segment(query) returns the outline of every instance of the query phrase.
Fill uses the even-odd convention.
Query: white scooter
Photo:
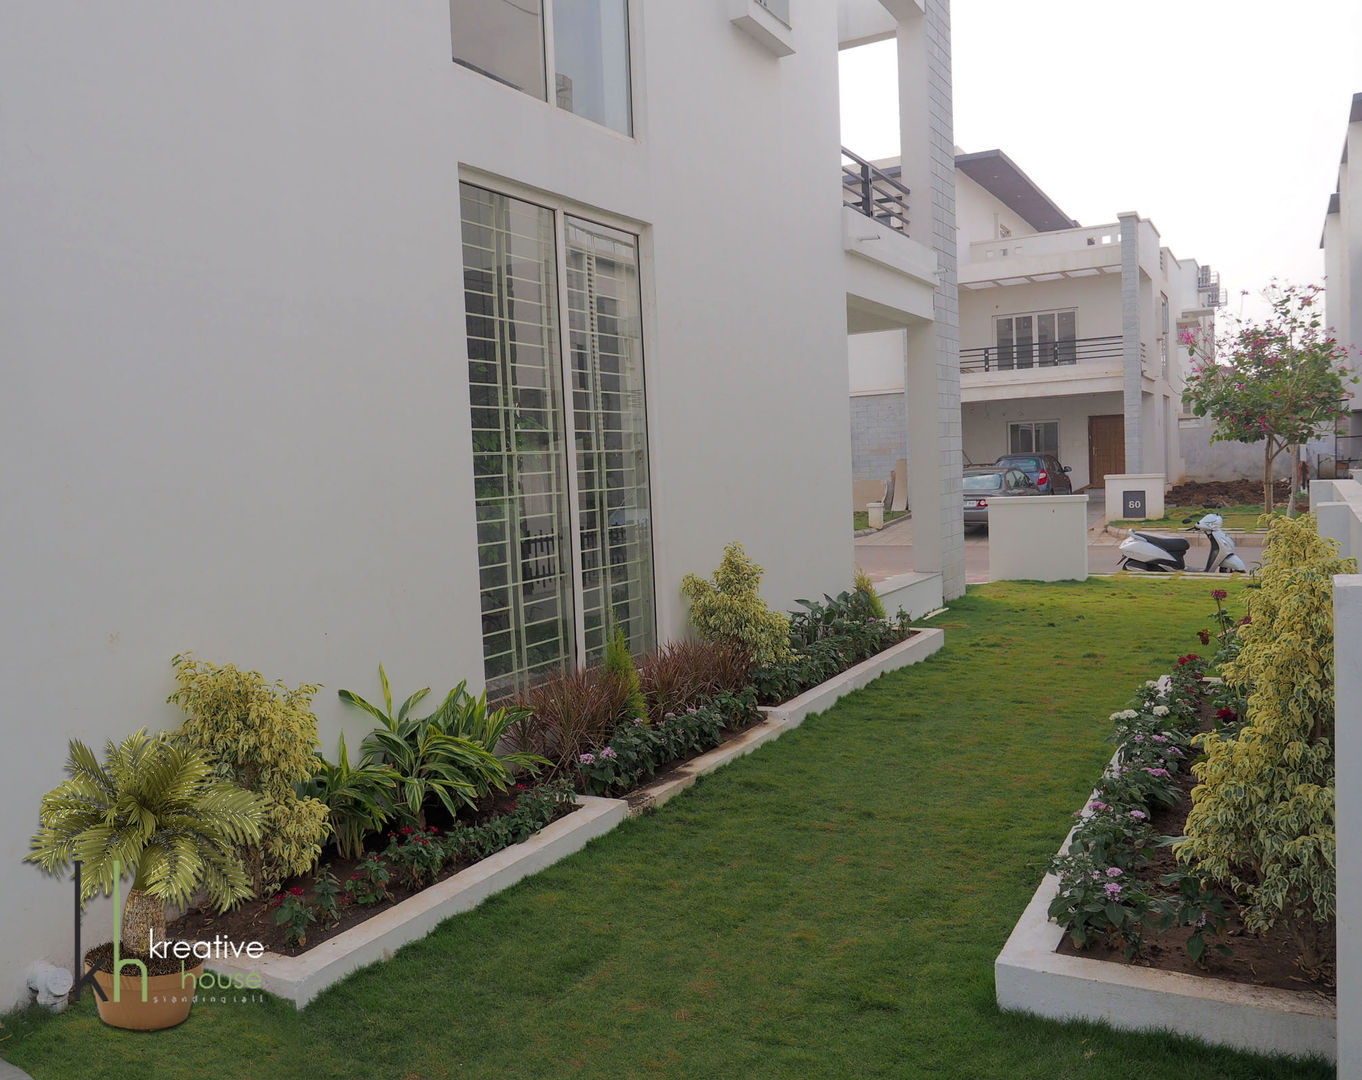
[[[1130,534],[1119,546],[1121,557],[1120,568],[1162,572],[1182,571],[1187,569],[1184,558],[1191,544],[1186,538],[1164,536],[1132,530]],[[1191,527],[1209,538],[1209,554],[1203,573],[1247,572],[1246,566],[1236,553],[1236,546],[1223,527],[1223,517],[1214,513],[1208,513]],[[1193,519],[1189,517],[1183,523],[1192,525]]]

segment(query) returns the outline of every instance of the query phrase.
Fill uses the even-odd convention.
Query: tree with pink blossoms
[[[1273,512],[1273,464],[1282,452],[1321,433],[1346,415],[1347,384],[1358,381],[1348,367],[1348,351],[1323,325],[1321,287],[1317,285],[1274,287],[1266,294],[1273,313],[1262,322],[1244,321],[1216,342],[1214,352],[1189,332],[1181,338],[1194,360],[1184,393],[1192,411],[1198,417],[1209,416],[1216,424],[1210,441],[1264,442],[1263,481],[1265,514]]]

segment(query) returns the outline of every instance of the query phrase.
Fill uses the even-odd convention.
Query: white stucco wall
[[[768,569],[762,591],[774,606],[846,586],[853,564],[845,511],[849,440],[844,347],[840,233],[835,5],[798,6],[794,55],[779,60],[729,24],[726,8],[633,2],[635,138],[624,137],[453,64],[445,0],[379,6],[354,0],[190,4],[151,0],[134,9],[52,0],[0,12],[0,268],[0,356],[5,357],[0,405],[0,552],[0,689],[8,702],[0,842],[6,885],[0,946],[0,1005],[18,996],[28,961],[69,952],[69,888],[21,864],[41,793],[56,783],[68,736],[98,743],[141,726],[173,726],[169,657],[180,650],[260,669],[269,677],[326,684],[316,703],[328,752],[342,723],[360,733],[334,697],[341,686],[372,696],[381,659],[398,690],[482,680],[457,185],[462,176],[548,194],[628,223],[641,235],[659,636],[682,633],[681,575],[711,569],[733,538]],[[781,176],[777,204],[734,197],[733,177]]]
[[[968,245],[973,242],[996,239],[1002,234],[998,226],[1003,226],[1012,237],[1035,235],[1037,230],[1006,204],[958,169],[955,174],[957,198],[956,204],[959,248],[959,258],[963,262],[968,259]]]
[[[854,395],[903,391],[905,367],[906,333],[902,330],[850,335],[847,340],[850,392]]]
[[[1185,478],[1189,481],[1211,482],[1245,479],[1261,483],[1263,471],[1264,443],[1210,442],[1214,425],[1203,419],[1183,420],[1178,424],[1178,438],[1183,457]],[[1318,474],[1317,463],[1321,457],[1332,459],[1334,452],[1333,436],[1329,436],[1306,443],[1302,457],[1311,464],[1311,476]],[[1274,476],[1279,479],[1288,478],[1291,470],[1291,453],[1285,450],[1274,463]]]
[[[1119,336],[1121,332],[1121,286],[1119,274],[1020,284],[982,289],[962,289],[961,299],[962,349],[989,347],[995,345],[994,318],[1002,316],[1077,308],[1076,337],[1081,338]]]

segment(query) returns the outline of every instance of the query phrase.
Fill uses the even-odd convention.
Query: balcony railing
[[[908,205],[909,189],[883,171],[857,155],[843,148],[843,200],[845,205],[904,234],[908,235]]]
[[[1198,290],[1200,303],[1204,307],[1218,308],[1225,305],[1227,299],[1226,290],[1220,286],[1220,274],[1209,267],[1198,267]]]
[[[1121,335],[1042,342],[1018,343],[961,350],[961,373],[1008,371],[1061,366],[1108,361],[1120,366],[1123,359],[1123,339]]]

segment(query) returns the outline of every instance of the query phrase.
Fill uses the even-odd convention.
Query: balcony
[[[852,209],[904,235],[908,235],[908,207],[909,189],[887,173],[847,149],[842,147],[843,205]]]
[[[1015,343],[1011,345],[961,349],[961,374],[1008,372],[1037,368],[1053,368],[1074,365],[1098,365],[1119,371],[1123,363],[1123,338],[1119,335],[1047,342]],[[1142,362],[1145,350],[1141,342]]]
[[[1199,304],[1205,308],[1218,308],[1224,306],[1227,300],[1227,291],[1221,287],[1219,273],[1206,266],[1198,267],[1198,277],[1197,284]]]

